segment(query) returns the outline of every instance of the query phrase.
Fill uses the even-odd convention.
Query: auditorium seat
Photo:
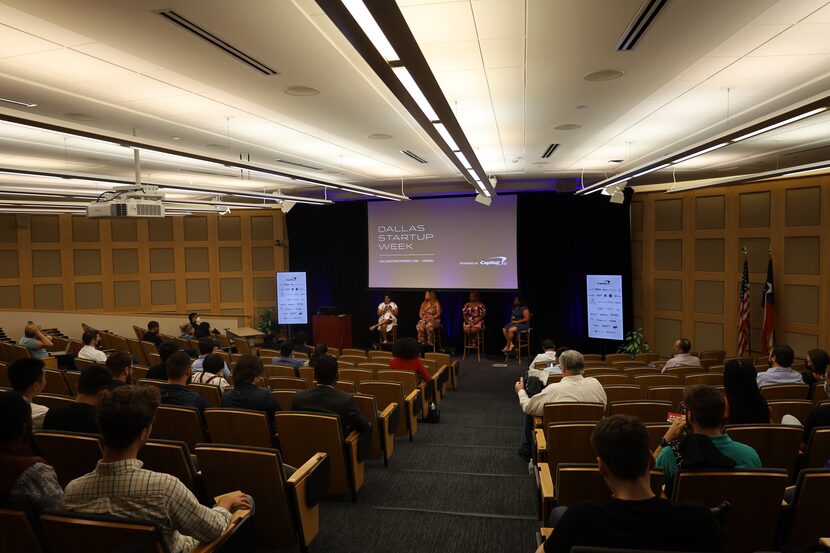
[[[583,376],[588,377],[596,377],[602,375],[608,375],[617,377],[621,376],[626,377],[615,369],[606,367],[589,367],[584,369]]]
[[[356,366],[359,366],[360,363],[365,363],[369,361],[364,355],[360,356],[350,355],[341,355],[338,359],[338,363],[352,363]]]
[[[339,369],[350,368],[356,368],[357,366],[357,362],[351,361],[344,361],[338,358],[338,367]]]
[[[700,352],[700,355],[698,356],[701,360],[706,359],[715,359],[719,361],[724,361],[726,354],[726,350],[705,350]]]
[[[699,501],[711,508],[719,506],[726,500],[731,504],[723,526],[723,551],[738,553],[749,553],[759,551],[767,551],[772,549],[785,489],[789,481],[789,477],[784,469],[742,469],[731,471],[680,471],[674,486],[673,501]]]
[[[584,361],[584,367],[587,368],[608,367],[613,369],[610,362],[599,360],[595,360],[591,361]],[[546,362],[542,362],[542,365],[545,366],[549,363]]]
[[[460,365],[459,361],[453,361],[450,354],[441,352],[428,352],[424,354],[425,360],[435,360],[438,364],[439,367],[446,367],[448,372],[447,377],[447,381],[450,389],[457,389],[458,372]]]
[[[634,359],[635,361],[639,361],[647,364],[648,363],[654,362],[659,360],[659,354],[651,352],[647,353],[641,353],[635,354]]]
[[[803,461],[803,468],[823,468],[826,463],[830,460],[830,427],[817,427],[813,429],[808,442]]]
[[[211,384],[190,383],[186,386],[203,396],[210,406],[217,407],[221,405],[221,393],[219,387]]]
[[[560,374],[551,374],[553,375],[548,375],[546,383],[546,385],[549,385],[555,383],[560,382],[564,375]]]
[[[618,385],[617,384],[607,385],[603,381],[603,388],[607,397],[607,401],[609,405],[614,402],[632,400],[637,400],[641,399],[641,391],[639,387],[627,383]]]
[[[306,352],[293,351],[291,356],[292,358],[306,362],[309,360],[309,356]]]
[[[42,405],[50,409],[67,406],[76,402],[73,397],[66,395],[58,395],[41,393],[35,396],[32,401],[38,405]]]
[[[160,389],[162,385],[166,384],[166,381],[162,380],[144,378],[137,381],[137,384],[141,386],[152,386]]]
[[[314,367],[298,367],[299,377],[306,381],[309,387],[309,388],[313,387],[314,379]]]
[[[686,390],[684,386],[656,386],[648,388],[646,399],[654,400],[671,401],[673,412],[679,412],[680,403],[682,403],[685,397],[685,392]]]
[[[161,363],[161,359],[160,354],[156,353],[147,353],[146,355],[148,362],[149,366],[155,366],[160,364]]]
[[[691,374],[700,373],[703,369],[699,366],[677,366],[666,369],[665,375],[677,376],[683,381],[686,376]]]
[[[156,439],[176,441],[183,441],[192,451],[198,443],[209,441],[200,417],[199,411],[196,407],[165,405],[161,405],[157,410],[151,432],[151,438]]]
[[[303,378],[283,377],[269,377],[267,380],[268,387],[272,390],[279,389],[288,389],[305,390],[309,388],[308,383]]]
[[[267,448],[274,447],[274,438],[265,412],[244,409],[230,408],[209,408],[204,410],[204,419],[213,443],[231,444]]]
[[[142,461],[144,469],[169,474],[176,477],[198,497],[203,497],[196,469],[193,464],[189,448],[185,442],[159,439],[149,439],[141,448],[138,453],[137,458]]]
[[[809,385],[805,384],[782,384],[780,385],[765,386],[761,388],[761,392],[764,398],[768,400],[796,400],[807,399],[809,392]]]
[[[609,374],[587,375],[597,379],[604,387],[611,385],[631,385],[631,379],[627,375],[618,373],[616,374]]]
[[[281,390],[272,390],[272,393],[280,406],[281,410],[287,411],[292,409],[294,395],[296,394],[297,390]]]
[[[633,357],[629,354],[619,353],[614,354],[606,354],[604,358],[605,362],[611,363],[619,361],[632,361]]]
[[[154,343],[142,340],[139,342],[148,364],[152,365],[151,354],[158,354],[157,349]]]
[[[338,377],[344,380],[352,381],[358,384],[363,381],[375,380],[375,372],[365,369],[343,368],[338,370]]]
[[[619,370],[624,370],[630,368],[647,367],[647,364],[641,361],[628,360],[624,361],[614,361],[610,364],[614,367]]]
[[[319,501],[324,496],[328,471],[328,460],[325,453],[318,452],[296,464],[297,471],[287,479],[284,475],[283,462],[279,451],[269,448],[258,448],[221,444],[200,444],[195,451],[199,462],[207,494],[213,497],[236,490],[243,490],[254,498],[256,505],[256,515],[250,522],[257,550],[294,547],[299,544],[302,551],[306,551],[319,530]]]
[[[603,418],[605,411],[605,407],[602,403],[579,402],[552,402],[544,404],[542,420],[543,428],[547,428],[548,424],[555,423],[577,421],[599,421]]]
[[[761,459],[762,467],[767,468],[784,468],[790,476],[794,477],[799,455],[799,450],[803,434],[803,429],[797,426],[774,424],[741,424],[725,426],[724,430],[734,441],[743,443],[755,449]]]
[[[8,365],[5,363],[0,363],[0,387],[13,388],[8,378]]]
[[[249,342],[245,339],[241,338],[233,338],[230,342],[231,346],[237,354],[252,354]]]
[[[392,370],[380,370],[376,372],[376,377],[378,381],[398,382],[402,384],[404,388],[404,393],[408,395],[414,390],[419,392],[422,416],[428,412],[429,408],[429,404],[434,398],[435,389],[433,381],[426,382],[419,384],[417,374],[412,371]]]
[[[622,373],[632,379],[636,376],[645,375],[660,375],[661,369],[644,366],[640,366],[636,367],[631,367],[622,369]]]
[[[724,372],[724,365],[722,364],[715,364],[717,365],[712,365],[708,367],[708,372],[711,373],[716,373],[723,374]]]
[[[293,378],[297,376],[294,367],[286,364],[263,364],[263,375],[266,379],[274,377],[286,377]]]
[[[381,360],[376,362],[362,361],[358,363],[357,368],[365,370],[376,371],[388,370],[390,368],[388,362],[385,363]]]
[[[4,552],[13,553],[43,553],[43,547],[33,525],[34,515],[28,511],[10,507],[0,507],[0,547]]]
[[[680,377],[675,375],[661,374],[642,374],[633,377],[633,383],[641,387],[642,398],[648,398],[647,392],[650,387],[661,386],[678,386],[682,384],[682,381]]]
[[[149,367],[138,365],[133,365],[131,369],[131,375],[134,382],[137,382],[138,380],[146,378],[146,376],[149,370]]]
[[[814,408],[814,402],[807,400],[769,400],[767,403],[769,407],[771,418],[773,423],[780,423],[784,415],[788,414],[795,417],[804,425]]]
[[[384,466],[388,466],[388,460],[393,455],[395,434],[400,423],[400,411],[397,403],[388,404],[381,412],[373,395],[355,394],[354,397],[362,413],[372,424],[372,443],[371,452],[367,459],[383,459]]]
[[[357,384],[359,393],[374,396],[379,409],[384,412],[388,406],[394,403],[403,407],[402,417],[405,423],[399,425],[395,436],[409,436],[409,440],[413,441],[417,428],[417,421],[421,406],[419,400],[420,392],[416,390],[405,393],[403,385],[399,382],[369,381],[362,381]]]
[[[355,383],[351,381],[341,380],[337,380],[334,385],[335,389],[348,393],[353,394],[357,392],[356,385]]]
[[[388,351],[380,350],[372,350],[368,352],[368,360],[373,362],[378,361],[383,361],[388,360],[392,358],[392,353]]]
[[[329,346],[327,346],[327,351],[328,355],[334,356],[336,358],[340,356],[341,352],[340,348]]]
[[[45,393],[56,395],[66,395],[75,396],[74,392],[69,387],[63,372],[56,369],[47,369],[44,369],[46,384],[43,391]]]
[[[340,352],[340,356],[356,356],[366,358],[367,354],[365,350],[354,348],[343,348]]]
[[[54,468],[61,486],[65,487],[69,482],[94,470],[98,461],[103,457],[103,446],[99,435],[62,431],[48,431],[42,430],[34,433],[35,446],[42,457]]]
[[[591,354],[585,353],[587,354],[583,354],[583,358],[584,362],[602,361],[602,355],[600,354]]]
[[[88,367],[96,365],[97,363],[93,361],[76,357],[74,360],[74,365],[77,371],[80,371]]]
[[[257,353],[260,358],[267,358],[280,357],[281,355],[279,350],[262,348],[264,349],[259,349]]]
[[[285,462],[293,466],[299,466],[317,452],[324,452],[328,455],[329,483],[327,494],[341,494],[350,493],[354,503],[357,499],[357,492],[362,487],[364,478],[364,460],[359,458],[358,450],[359,432],[352,432],[344,439],[339,416],[312,413],[290,412],[277,412],[275,416],[281,451]]]
[[[684,385],[689,386],[696,385],[723,386],[723,373],[693,373],[691,374],[687,374],[683,380]]]
[[[703,369],[701,372],[711,372],[711,367],[716,366],[723,366],[723,361],[716,359],[700,359],[700,363]],[[722,370],[719,372],[723,372]]]
[[[140,340],[130,339],[132,338],[126,338],[127,343],[129,351],[140,365],[149,366],[148,360],[141,345]]]
[[[619,401],[610,403],[609,412],[611,416],[621,414],[638,417],[643,423],[656,422],[654,423],[667,421],[667,416],[673,407],[671,401],[641,400],[634,401]]]
[[[785,533],[784,544],[787,548],[800,549],[805,549],[817,543],[820,538],[830,536],[830,518],[826,513],[827,499],[830,495],[830,469],[806,469],[799,473],[789,515]]]
[[[665,434],[670,427],[670,423],[666,422],[661,422],[659,423],[645,423],[644,425],[649,436],[649,446],[652,451],[656,450]]]
[[[535,431],[537,442],[536,456],[537,461],[546,461],[554,472],[556,468],[562,462],[575,463],[590,463],[596,461],[596,455],[590,443],[590,436],[596,426],[596,421],[553,422],[547,425],[543,434],[541,428]],[[542,433],[543,438],[539,439]]]

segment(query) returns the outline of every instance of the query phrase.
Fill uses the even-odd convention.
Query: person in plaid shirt
[[[152,521],[162,528],[172,553],[188,553],[200,543],[216,540],[231,522],[231,512],[239,508],[251,509],[251,501],[246,494],[239,492],[227,494],[211,509],[202,505],[188,488],[174,476],[142,469],[142,462],[137,459],[137,453],[150,436],[154,416],[160,402],[158,390],[153,387],[124,385],[115,389],[104,398],[99,406],[98,417],[104,444],[104,454],[94,471],[72,481],[67,485],[63,499],[63,509],[73,512],[119,516]]]

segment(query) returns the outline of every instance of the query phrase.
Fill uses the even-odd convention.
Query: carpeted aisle
[[[528,553],[534,551],[537,522],[537,499],[535,483],[517,452],[523,420],[512,387],[519,373],[515,359],[509,368],[493,368],[491,359],[480,362],[468,359],[462,364],[458,390],[450,391],[441,405],[441,422],[437,425],[419,424],[414,443],[398,438],[388,469],[379,462],[367,463],[364,487],[358,493],[358,504],[345,500],[327,500],[321,504],[321,530],[310,549],[313,553],[333,552],[352,553],[428,553],[459,552]]]

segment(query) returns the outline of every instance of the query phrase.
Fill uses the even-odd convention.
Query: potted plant
[[[633,356],[640,353],[647,353],[651,351],[649,345],[645,340],[645,338],[642,327],[637,329],[629,331],[624,337],[623,343],[618,348],[617,353],[626,353]]]
[[[257,330],[265,334],[277,331],[278,326],[274,316],[274,310],[271,308],[266,308],[261,313],[256,326]]]

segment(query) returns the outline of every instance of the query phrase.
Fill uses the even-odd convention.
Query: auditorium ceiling
[[[142,180],[207,189],[202,192],[179,190],[172,197],[212,198],[212,190],[269,192],[328,199],[361,198],[336,186],[359,186],[394,194],[419,195],[474,192],[473,186],[361,56],[315,0],[131,0],[0,0],[0,99],[0,114],[15,122],[0,121],[0,187],[100,192],[113,186],[82,176],[128,180],[134,177],[133,145],[140,143]],[[830,2],[809,0],[668,0],[631,51],[617,51],[616,44],[643,4],[643,0],[397,0],[401,12],[482,168],[498,180],[497,191],[534,189],[571,191],[591,184],[828,95],[830,81]],[[830,113],[825,112],[629,181],[629,185],[650,185],[753,173],[830,159]],[[259,62],[264,70],[242,62],[159,14],[169,9]],[[34,173],[73,175],[76,179],[56,179]],[[27,120],[52,130],[20,125]],[[266,171],[245,170],[246,164]]]

